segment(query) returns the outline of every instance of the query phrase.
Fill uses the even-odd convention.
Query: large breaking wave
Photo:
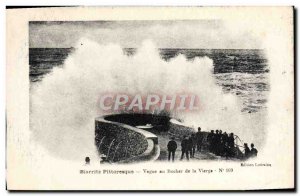
[[[31,106],[30,123],[33,141],[39,143],[56,157],[77,160],[83,160],[84,156],[97,157],[94,142],[94,118],[102,114],[99,110],[98,101],[100,95],[107,92],[114,93],[141,94],[145,95],[152,93],[171,95],[186,92],[198,95],[200,103],[200,110],[196,112],[181,112],[171,113],[174,117],[182,119],[187,126],[201,126],[203,130],[220,129],[227,132],[233,132],[250,143],[256,138],[258,145],[262,142],[257,140],[257,135],[262,133],[262,125],[259,114],[242,114],[239,100],[233,95],[223,92],[220,86],[216,84],[213,74],[213,61],[207,57],[187,60],[184,55],[179,55],[167,61],[163,60],[154,44],[150,41],[145,41],[133,56],[125,55],[120,45],[112,44],[102,45],[86,39],[80,39],[74,52],[69,55],[62,67],[57,67],[40,82],[31,90]]]

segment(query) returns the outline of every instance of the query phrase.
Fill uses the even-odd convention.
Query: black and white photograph
[[[79,21],[65,22],[61,21],[29,22],[30,108],[30,123],[33,140],[41,144],[54,156],[64,159],[85,160],[94,164],[101,162],[106,163],[133,163],[141,161],[170,161],[170,156],[173,162],[182,160],[187,161],[223,160],[242,161],[249,158],[254,158],[258,155],[258,149],[264,148],[267,104],[269,88],[269,65],[260,41],[247,31],[235,32],[221,20],[205,20],[191,21]],[[195,97],[195,103],[190,99]]]
[[[7,87],[8,97],[7,118],[8,190],[205,190],[249,190],[294,189],[294,66],[293,7],[275,7],[113,7],[41,8],[18,10],[11,9],[7,13],[7,29],[8,34]],[[25,184],[24,178],[32,179]],[[66,176],[66,181],[59,177]]]

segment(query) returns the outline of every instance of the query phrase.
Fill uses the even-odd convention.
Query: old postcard
[[[7,75],[7,190],[126,190],[245,190],[294,189],[294,141],[294,54],[293,7],[82,7],[7,9]]]

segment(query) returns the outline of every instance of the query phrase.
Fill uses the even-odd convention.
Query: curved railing
[[[105,119],[108,116],[103,116],[95,119],[95,143],[97,147],[100,156],[104,156],[107,162],[113,162],[124,163],[146,161],[156,160],[158,158],[160,151],[158,143],[158,137],[155,135],[149,132],[123,123],[110,121]]]
[[[145,151],[145,152],[140,155],[131,157],[127,159],[120,161],[120,163],[131,163],[135,162],[135,163],[139,162],[148,161],[154,161],[159,157],[160,153],[160,148],[158,144],[155,144],[153,140],[151,139],[147,139],[148,147]]]

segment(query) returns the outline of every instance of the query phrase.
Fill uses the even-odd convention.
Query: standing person
[[[197,139],[195,135],[196,134],[192,134],[192,138],[191,136],[192,140],[192,157],[193,159],[195,154],[197,143]]]
[[[193,158],[193,140],[192,135],[188,138],[187,149],[188,147],[188,152],[190,156],[190,158]]]
[[[226,156],[227,158],[228,154],[228,147],[227,149],[228,145],[228,135],[225,131],[221,136],[221,154],[222,156]]]
[[[222,130],[219,130],[219,140],[218,151],[220,156],[224,155],[223,154],[223,150],[222,137],[223,135]]]
[[[167,145],[168,151],[168,160],[169,162],[172,155],[172,160],[174,163],[175,153],[175,152],[177,148],[177,144],[174,137],[171,137],[171,139],[168,143]]]
[[[220,154],[221,149],[220,151],[221,143],[221,135],[219,131],[220,130],[216,130],[215,141],[215,148],[214,146],[215,150],[215,154],[217,155],[221,155]]]
[[[214,130],[210,130],[212,131],[208,134],[207,139],[207,140],[209,147],[209,151],[212,152],[213,152],[213,148],[214,134]]]
[[[186,159],[189,160],[188,147],[188,142],[186,134],[185,136],[184,134],[183,139],[181,143],[181,148],[182,152],[181,159],[179,160],[183,160],[184,155],[186,155]]]
[[[201,127],[198,127],[198,132],[196,133],[197,149],[198,152],[201,152],[201,148],[203,139],[203,135],[201,131]]]
[[[225,132],[224,131],[222,138],[223,143],[226,144],[228,143],[228,134]]]
[[[253,143],[251,143],[251,152],[250,150],[251,157],[257,157],[257,153],[258,153],[257,149],[255,148]]]
[[[234,148],[234,134],[232,133],[231,132],[228,138],[228,145],[230,148]]]
[[[213,137],[213,143],[212,152],[215,154],[217,154],[217,148],[218,150],[217,144],[218,146],[218,140],[219,130],[216,130],[216,131]]]
[[[247,143],[244,143],[244,149],[245,147],[244,154],[245,159],[248,159],[250,156],[250,150]]]
[[[234,144],[234,134],[232,133],[230,133],[228,139],[228,147],[229,155],[230,157],[234,157],[235,153]]]

